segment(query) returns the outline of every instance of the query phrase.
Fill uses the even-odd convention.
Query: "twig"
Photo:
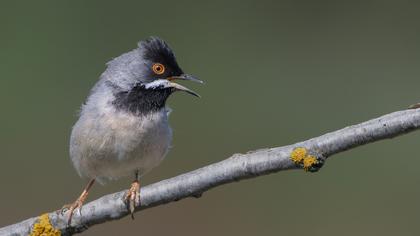
[[[258,150],[243,154],[236,154],[227,159],[181,175],[146,186],[141,189],[141,206],[136,207],[136,211],[142,210],[189,197],[198,197],[206,191],[217,186],[228,183],[284,170],[295,169],[303,167],[310,171],[317,171],[322,165],[324,160],[331,155],[359,146],[376,141],[397,136],[418,129],[420,125],[420,109],[412,109],[392,113],[357,125],[352,126],[305,141],[287,146]],[[122,199],[125,192],[116,192],[102,197],[84,206],[81,217],[77,211],[74,216],[71,226],[67,226],[67,214],[63,215],[56,212],[49,213],[50,226],[61,231],[62,235],[69,235],[82,232],[94,225],[121,218],[130,214]],[[29,235],[34,228],[34,224],[40,221],[38,216],[0,229],[0,235]],[[38,223],[36,229],[43,226]]]

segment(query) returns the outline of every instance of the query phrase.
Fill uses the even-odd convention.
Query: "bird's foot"
[[[136,181],[133,181],[130,188],[126,194],[124,199],[131,214],[131,218],[134,219],[134,211],[136,206],[140,205],[140,184],[138,180],[134,180]]]
[[[69,226],[71,223],[71,221],[75,210],[78,209],[79,209],[79,214],[81,215],[82,208],[83,204],[87,197],[88,193],[87,191],[83,191],[83,192],[80,196],[74,203],[65,205],[61,208],[61,212],[62,214],[67,211],[69,212],[67,223]]]

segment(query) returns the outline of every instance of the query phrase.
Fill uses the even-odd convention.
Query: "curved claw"
[[[133,181],[130,188],[124,198],[125,203],[127,204],[127,208],[128,208],[131,214],[131,218],[134,219],[134,211],[136,207],[140,205],[140,186],[139,181],[135,180],[137,181]]]
[[[72,205],[71,203],[69,210],[68,208],[69,214],[67,224],[68,225],[72,224],[71,223],[72,218],[74,214],[74,212],[78,207],[80,216],[81,214],[81,212],[83,204],[84,199],[79,199],[81,198],[77,199]]]

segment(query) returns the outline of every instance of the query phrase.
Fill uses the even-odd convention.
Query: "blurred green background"
[[[415,1],[268,1],[154,1],[1,1],[0,6],[0,141],[0,225],[4,226],[49,211],[53,211],[74,200],[87,182],[78,177],[68,157],[69,133],[77,118],[77,111],[109,60],[136,47],[136,42],[151,35],[160,36],[172,45],[182,69],[205,80],[205,86],[188,84],[204,97],[199,100],[181,93],[172,96],[168,104],[174,109],[170,118],[174,133],[174,146],[166,160],[143,179],[143,184],[149,184],[224,159],[235,153],[261,148],[286,145],[401,109],[420,101],[420,15]],[[137,213],[135,221],[128,218],[93,227],[84,235],[115,235],[119,233],[138,235],[362,235],[418,235],[418,223],[420,216],[419,132],[352,150],[332,157],[320,172],[312,174],[301,171],[288,171],[224,186],[211,190],[200,199],[189,199]],[[132,179],[123,179],[104,186],[95,185],[88,200],[127,188]]]

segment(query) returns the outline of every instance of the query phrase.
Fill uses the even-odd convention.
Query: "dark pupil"
[[[157,66],[156,70],[159,71],[161,71],[161,67],[159,66]]]

